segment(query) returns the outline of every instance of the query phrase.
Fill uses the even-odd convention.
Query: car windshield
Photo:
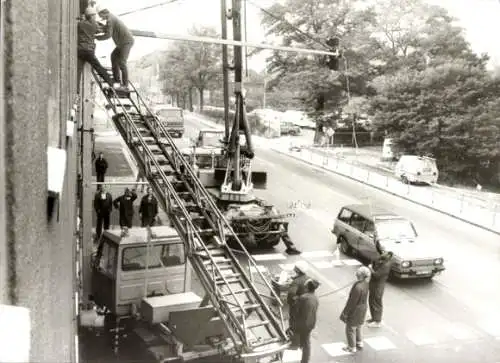
[[[221,145],[220,139],[221,141],[224,137],[223,133],[204,133],[203,136],[203,140],[202,142],[203,146],[220,147]]]
[[[383,220],[378,220],[375,222],[377,233],[378,238],[381,239],[408,238],[416,238],[416,232],[411,222],[405,219],[385,219]]]
[[[182,117],[182,112],[181,110],[173,109],[162,109],[157,112],[157,113],[159,117],[167,119],[176,119]]]

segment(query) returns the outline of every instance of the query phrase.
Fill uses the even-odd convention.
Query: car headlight
[[[401,262],[401,267],[404,268],[409,268],[411,266],[411,262],[409,261],[405,261]]]
[[[434,265],[439,265],[443,264],[443,260],[442,258],[438,258],[434,260]]]

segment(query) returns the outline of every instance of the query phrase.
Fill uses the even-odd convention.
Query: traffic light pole
[[[229,89],[228,85],[229,79],[228,49],[228,46],[224,44],[222,47],[222,57],[223,91],[224,113],[225,137],[225,141],[229,140],[230,131],[229,108]],[[221,0],[221,35],[222,39],[227,40],[227,13],[226,15],[227,7],[226,0]]]

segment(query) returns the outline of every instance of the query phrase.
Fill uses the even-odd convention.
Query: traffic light
[[[330,70],[338,71],[340,62],[341,54],[339,49],[340,43],[340,39],[337,37],[332,37],[327,39],[326,43],[332,53],[336,53],[338,55],[328,55],[326,58],[326,64]]]

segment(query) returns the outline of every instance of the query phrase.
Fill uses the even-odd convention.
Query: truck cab
[[[175,137],[181,138],[183,136],[185,127],[183,109],[178,107],[168,106],[160,106],[155,108],[155,114],[163,125],[167,129],[168,133]]]
[[[225,135],[224,130],[212,129],[201,129],[197,138],[193,142],[190,148],[184,148],[182,151],[183,156],[191,162],[194,154],[196,166],[201,169],[214,169],[219,166],[223,166],[221,163],[223,156],[223,152],[224,146],[223,142]]]
[[[92,294],[97,305],[104,306],[117,316],[128,315],[132,313],[134,309],[139,308],[144,297],[157,296],[182,293],[189,290],[190,276],[190,270],[187,266],[184,245],[175,229],[165,226],[160,226],[149,228],[132,228],[123,233],[120,229],[104,231],[97,252],[93,261],[92,284]]]

